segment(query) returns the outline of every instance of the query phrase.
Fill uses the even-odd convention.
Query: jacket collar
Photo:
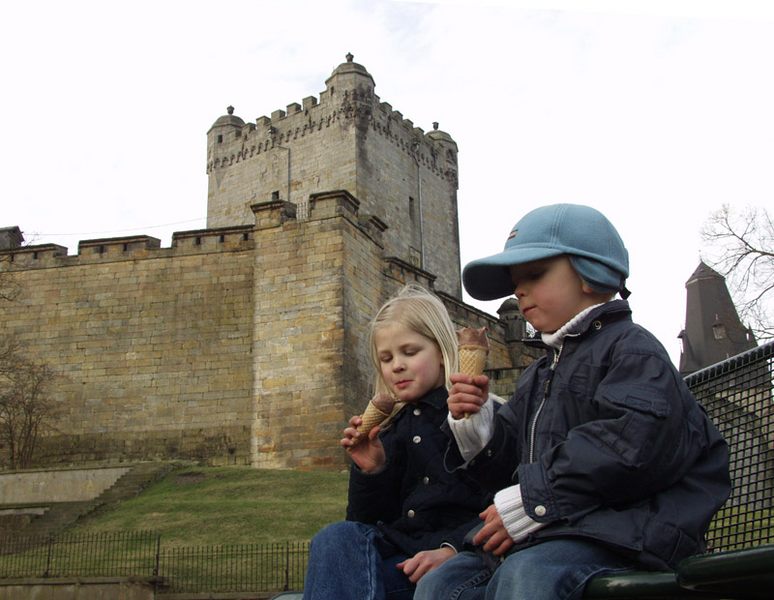
[[[594,325],[594,329],[599,329],[599,324],[603,325],[630,316],[631,310],[626,300],[612,300],[602,304],[594,306],[581,312],[553,334],[541,334],[541,338],[546,348],[555,350],[561,348],[566,337],[578,337],[584,334]]]
[[[437,388],[427,394],[419,400],[418,404],[428,404],[437,409],[446,409],[447,405],[448,392],[444,386]]]

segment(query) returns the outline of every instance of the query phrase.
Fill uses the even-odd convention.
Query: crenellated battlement
[[[238,226],[234,227],[174,232],[170,247],[161,247],[159,239],[144,235],[86,240],[78,242],[78,253],[70,256],[66,247],[54,244],[34,245],[25,246],[5,251],[0,254],[8,257],[8,261],[0,261],[0,270],[20,270],[98,264],[119,261],[131,261],[219,252],[230,252],[252,249],[253,226]]]
[[[159,238],[143,235],[85,240],[79,241],[77,254],[69,256],[67,247],[54,244],[33,245],[23,246],[0,252],[7,260],[0,261],[0,270],[22,270],[68,266],[99,264],[113,262],[178,257],[209,253],[241,252],[254,249],[256,236],[263,230],[279,227],[288,221],[296,219],[296,205],[274,198],[268,201],[253,204],[251,208],[255,216],[255,224],[174,232],[170,247],[162,247]],[[382,235],[388,227],[378,217],[360,212],[360,202],[345,190],[337,190],[313,195],[309,200],[310,207],[308,221],[322,220],[339,217],[345,218],[382,248]]]
[[[206,172],[209,174],[218,169],[226,169],[279,147],[292,145],[301,138],[318,133],[335,125],[363,122],[373,131],[389,140],[404,153],[413,157],[437,176],[450,179],[456,186],[457,145],[449,135],[439,130],[436,122],[433,131],[427,133],[386,102],[382,102],[371,86],[345,87],[347,83],[357,85],[351,81],[338,86],[332,84],[336,76],[335,72],[327,82],[328,88],[320,93],[319,100],[313,96],[305,97],[301,104],[294,102],[272,112],[270,117],[262,116],[250,123],[233,114],[234,108],[228,106],[228,114],[219,118],[208,132],[208,154]]]
[[[224,134],[217,134],[222,136],[208,155],[207,174],[219,169],[226,169],[284,145],[291,145],[300,138],[312,135],[343,121],[355,121],[360,110],[339,106],[326,112],[322,112],[326,107],[321,104],[313,104],[303,109],[297,103],[288,107],[288,112],[280,110],[273,113],[271,118],[264,116],[258,118],[255,123],[246,123],[239,128]],[[447,178],[457,185],[457,146],[448,134],[435,130],[425,133],[421,127],[415,127],[412,121],[403,117],[399,111],[394,111],[388,103],[378,103],[378,97],[374,96],[377,110],[369,112],[369,126],[373,131],[389,140],[405,154],[414,157],[425,167],[439,177]]]

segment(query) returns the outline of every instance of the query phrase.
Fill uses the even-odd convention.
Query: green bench
[[[713,520],[707,536],[709,552],[684,559],[673,572],[628,572],[595,578],[586,588],[584,599],[714,598],[722,599],[774,598],[774,472],[774,408],[773,389],[774,341],[686,377],[689,387],[716,424],[729,444],[730,456],[730,472],[733,484],[732,494]]]

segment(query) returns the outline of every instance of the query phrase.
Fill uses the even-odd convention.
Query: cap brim
[[[563,250],[540,246],[521,246],[505,250],[501,253],[472,261],[463,269],[462,278],[465,289],[472,297],[478,300],[493,300],[514,294],[514,288],[510,270],[511,266],[527,263],[564,254]]]

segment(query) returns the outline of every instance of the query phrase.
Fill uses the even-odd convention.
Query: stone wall
[[[28,471],[0,473],[0,505],[66,502],[77,502],[91,500],[97,497],[113,485],[121,477],[129,471],[129,467],[107,467],[96,469],[67,469],[51,471]]]
[[[47,578],[0,581],[0,600],[38,600],[43,598],[50,600],[151,600],[157,597],[155,592],[156,586],[154,581],[137,578]]]
[[[13,263],[5,263],[22,289],[17,301],[2,303],[3,334],[16,336],[26,355],[49,365],[58,373],[51,390],[59,411],[53,428],[39,445],[39,460],[45,463],[170,457],[205,458],[218,462],[248,462],[252,395],[251,347],[253,243],[250,230],[228,229],[177,235],[172,248],[161,249],[153,238],[127,238],[81,242],[77,256],[69,256],[57,249],[22,248],[12,253]]]
[[[4,331],[18,338],[29,357],[52,366],[59,374],[51,389],[60,414],[39,445],[38,464],[137,459],[198,459],[213,464],[249,464],[269,468],[341,468],[347,461],[337,442],[350,415],[361,412],[370,396],[374,374],[367,345],[368,323],[383,302],[409,281],[434,289],[435,275],[399,258],[384,255],[385,224],[375,216],[362,213],[360,201],[345,191],[316,194],[309,199],[307,219],[299,221],[295,204],[276,200],[252,205],[254,225],[175,233],[172,248],[160,248],[157,240],[143,236],[81,242],[75,257],[58,247],[23,247],[9,252],[1,266],[21,284],[22,293],[17,301],[0,305]],[[488,327],[492,349],[488,365],[500,394],[509,395],[517,375],[504,323],[439,291],[457,326]]]

